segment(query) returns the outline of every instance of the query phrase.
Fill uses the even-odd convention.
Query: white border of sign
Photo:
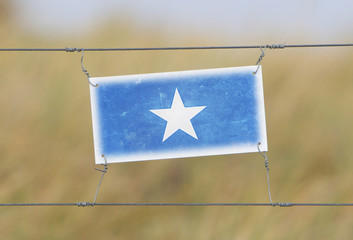
[[[258,152],[257,145],[249,144],[242,144],[240,145],[236,145],[221,147],[215,147],[211,149],[179,151],[169,151],[152,153],[134,154],[114,156],[106,156],[107,163],[127,162],[138,161],[168,159],[205,156],[220,155],[243,153]],[[163,79],[168,76],[180,76],[186,74],[193,74],[210,72],[214,73],[218,71],[223,72],[231,69],[234,74],[235,70],[240,73],[243,72],[255,71],[258,66],[253,66],[226,68],[199,70],[158,73],[121,76],[90,78],[92,85],[116,82],[126,82],[135,81],[138,79],[144,79],[141,81],[158,81]],[[256,83],[256,91],[258,98],[257,100],[259,125],[260,133],[261,151],[268,151],[265,114],[262,74],[262,68],[260,66],[256,74],[254,75]],[[90,85],[91,107],[95,156],[95,160],[96,164],[104,164],[105,161],[101,154],[103,154],[100,141],[100,127],[98,115],[97,96],[95,91],[96,87]]]

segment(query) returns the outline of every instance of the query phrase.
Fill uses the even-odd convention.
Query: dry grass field
[[[52,52],[0,52],[0,203],[92,201],[101,174],[95,170],[90,109],[89,86],[80,68],[80,53]],[[267,50],[263,62],[263,70],[272,195],[274,201],[339,203],[353,202],[353,67],[353,48],[319,48],[315,49],[299,49]],[[294,207],[290,208],[268,207],[81,207],[0,207],[0,239],[272,239],[350,239],[353,234],[353,207]],[[102,202],[268,202],[266,175],[263,159],[258,153],[237,155],[157,161],[111,164],[103,181],[97,201]],[[84,65],[92,76],[105,76],[253,65],[260,54],[259,50],[202,50],[196,51],[154,52],[85,52]],[[77,40],[49,39],[14,31],[10,25],[0,24],[0,47],[141,47],[168,46],[172,43],[159,32],[135,30],[133,25],[112,29],[101,29],[87,36],[84,42]],[[200,38],[191,34],[185,37],[181,36],[177,45],[188,46],[210,45],[214,36]]]

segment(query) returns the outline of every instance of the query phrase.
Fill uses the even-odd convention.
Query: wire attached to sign
[[[96,84],[93,84],[90,80],[90,75],[86,69],[84,68],[83,63],[84,53],[84,49],[81,49],[82,53],[81,60],[81,66],[82,70],[87,77],[87,79],[90,85],[94,87],[98,87],[100,85]],[[75,51],[74,49],[70,49],[70,50]]]
[[[262,60],[265,55],[265,51],[267,47],[267,44],[264,48],[260,47],[261,53],[258,60],[257,61],[255,65],[257,65],[257,68],[253,73],[254,76],[258,71],[260,66],[261,59]]]
[[[103,170],[96,168],[94,168],[98,171],[102,172],[102,175],[97,188],[93,203],[92,202],[91,206],[94,206],[96,202],[97,197],[99,190],[100,186],[104,176],[108,169],[107,160],[104,154],[102,154],[102,158],[103,157],[105,161],[104,165],[104,169]]]
[[[269,170],[270,170],[269,168],[269,164],[267,156],[265,152],[261,152],[260,147],[261,143],[260,141],[257,145],[258,150],[260,154],[265,160],[265,166],[267,174],[267,178],[268,188],[269,199],[272,205],[275,206],[275,205],[272,200],[270,187]]]

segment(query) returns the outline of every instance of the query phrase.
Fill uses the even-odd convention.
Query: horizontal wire
[[[303,48],[326,47],[352,47],[353,43],[346,44],[315,44],[289,45],[283,44],[261,45],[225,46],[214,46],[192,47],[157,47],[135,48],[67,48],[69,47],[63,48],[0,48],[0,51],[59,51],[72,52],[91,51],[142,51],[175,50],[201,50],[224,49],[253,49],[266,48],[273,49],[296,48]]]
[[[0,204],[0,206],[4,207],[29,206],[77,206],[81,207],[94,206],[154,206],[156,207],[161,206],[180,207],[178,206],[185,207],[189,207],[198,206],[202,207],[211,206],[268,206],[277,207],[275,206],[284,207],[292,207],[299,206],[297,207],[304,206],[306,207],[321,206],[331,207],[336,206],[353,206],[353,203],[294,203],[290,202],[276,203],[100,203],[80,202],[75,203],[4,203]]]
[[[193,47],[167,47],[133,48],[57,48],[0,48],[0,51],[60,51],[71,52],[94,51],[146,51],[169,50],[196,50],[229,49],[254,49],[258,48],[260,49],[264,48],[273,49],[296,48],[332,47],[352,47],[353,43],[351,44],[315,44],[293,45],[280,44],[264,45],[238,46],[215,46]],[[77,206],[81,207],[92,206],[271,206],[273,207],[278,206],[282,207],[305,206],[353,206],[353,203],[294,203],[290,202],[278,203],[102,203],[79,202],[75,203],[0,203],[0,207],[3,206]]]

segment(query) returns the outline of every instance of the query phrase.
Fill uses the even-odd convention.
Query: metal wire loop
[[[81,65],[83,73],[87,76],[87,79],[90,85],[94,87],[98,87],[100,85],[96,84],[93,84],[90,80],[90,75],[86,69],[84,68],[83,63],[84,54],[84,50],[83,48],[79,51],[82,51],[81,61]],[[73,48],[74,49],[70,49],[70,50],[75,51],[77,50]]]
[[[267,156],[265,152],[261,152],[260,148],[261,142],[258,142],[257,147],[260,154],[265,160],[265,166],[267,175],[267,179],[268,189],[269,199],[272,205],[275,206],[279,204],[273,203],[271,195],[270,185],[269,172],[270,168],[269,170],[269,164]]]
[[[104,168],[103,170],[101,169],[95,168],[96,170],[106,173],[108,168],[107,166],[107,162],[106,158],[104,154],[102,154],[103,159],[104,157],[105,163],[103,164]]]
[[[265,55],[265,51],[268,46],[269,45],[265,45],[265,46],[263,49],[262,46],[260,47],[261,53],[258,60],[257,61],[255,65],[257,65],[257,68],[253,73],[254,76],[258,71],[260,66],[261,59],[262,60]]]
[[[100,186],[104,176],[107,171],[108,167],[107,162],[107,160],[104,154],[102,154],[103,159],[104,157],[105,162],[104,166],[104,170],[103,170],[96,168],[95,169],[101,172],[102,172],[102,176],[101,177],[98,185],[97,188],[95,195],[94,200],[92,204],[93,207],[95,205],[99,190]]]

